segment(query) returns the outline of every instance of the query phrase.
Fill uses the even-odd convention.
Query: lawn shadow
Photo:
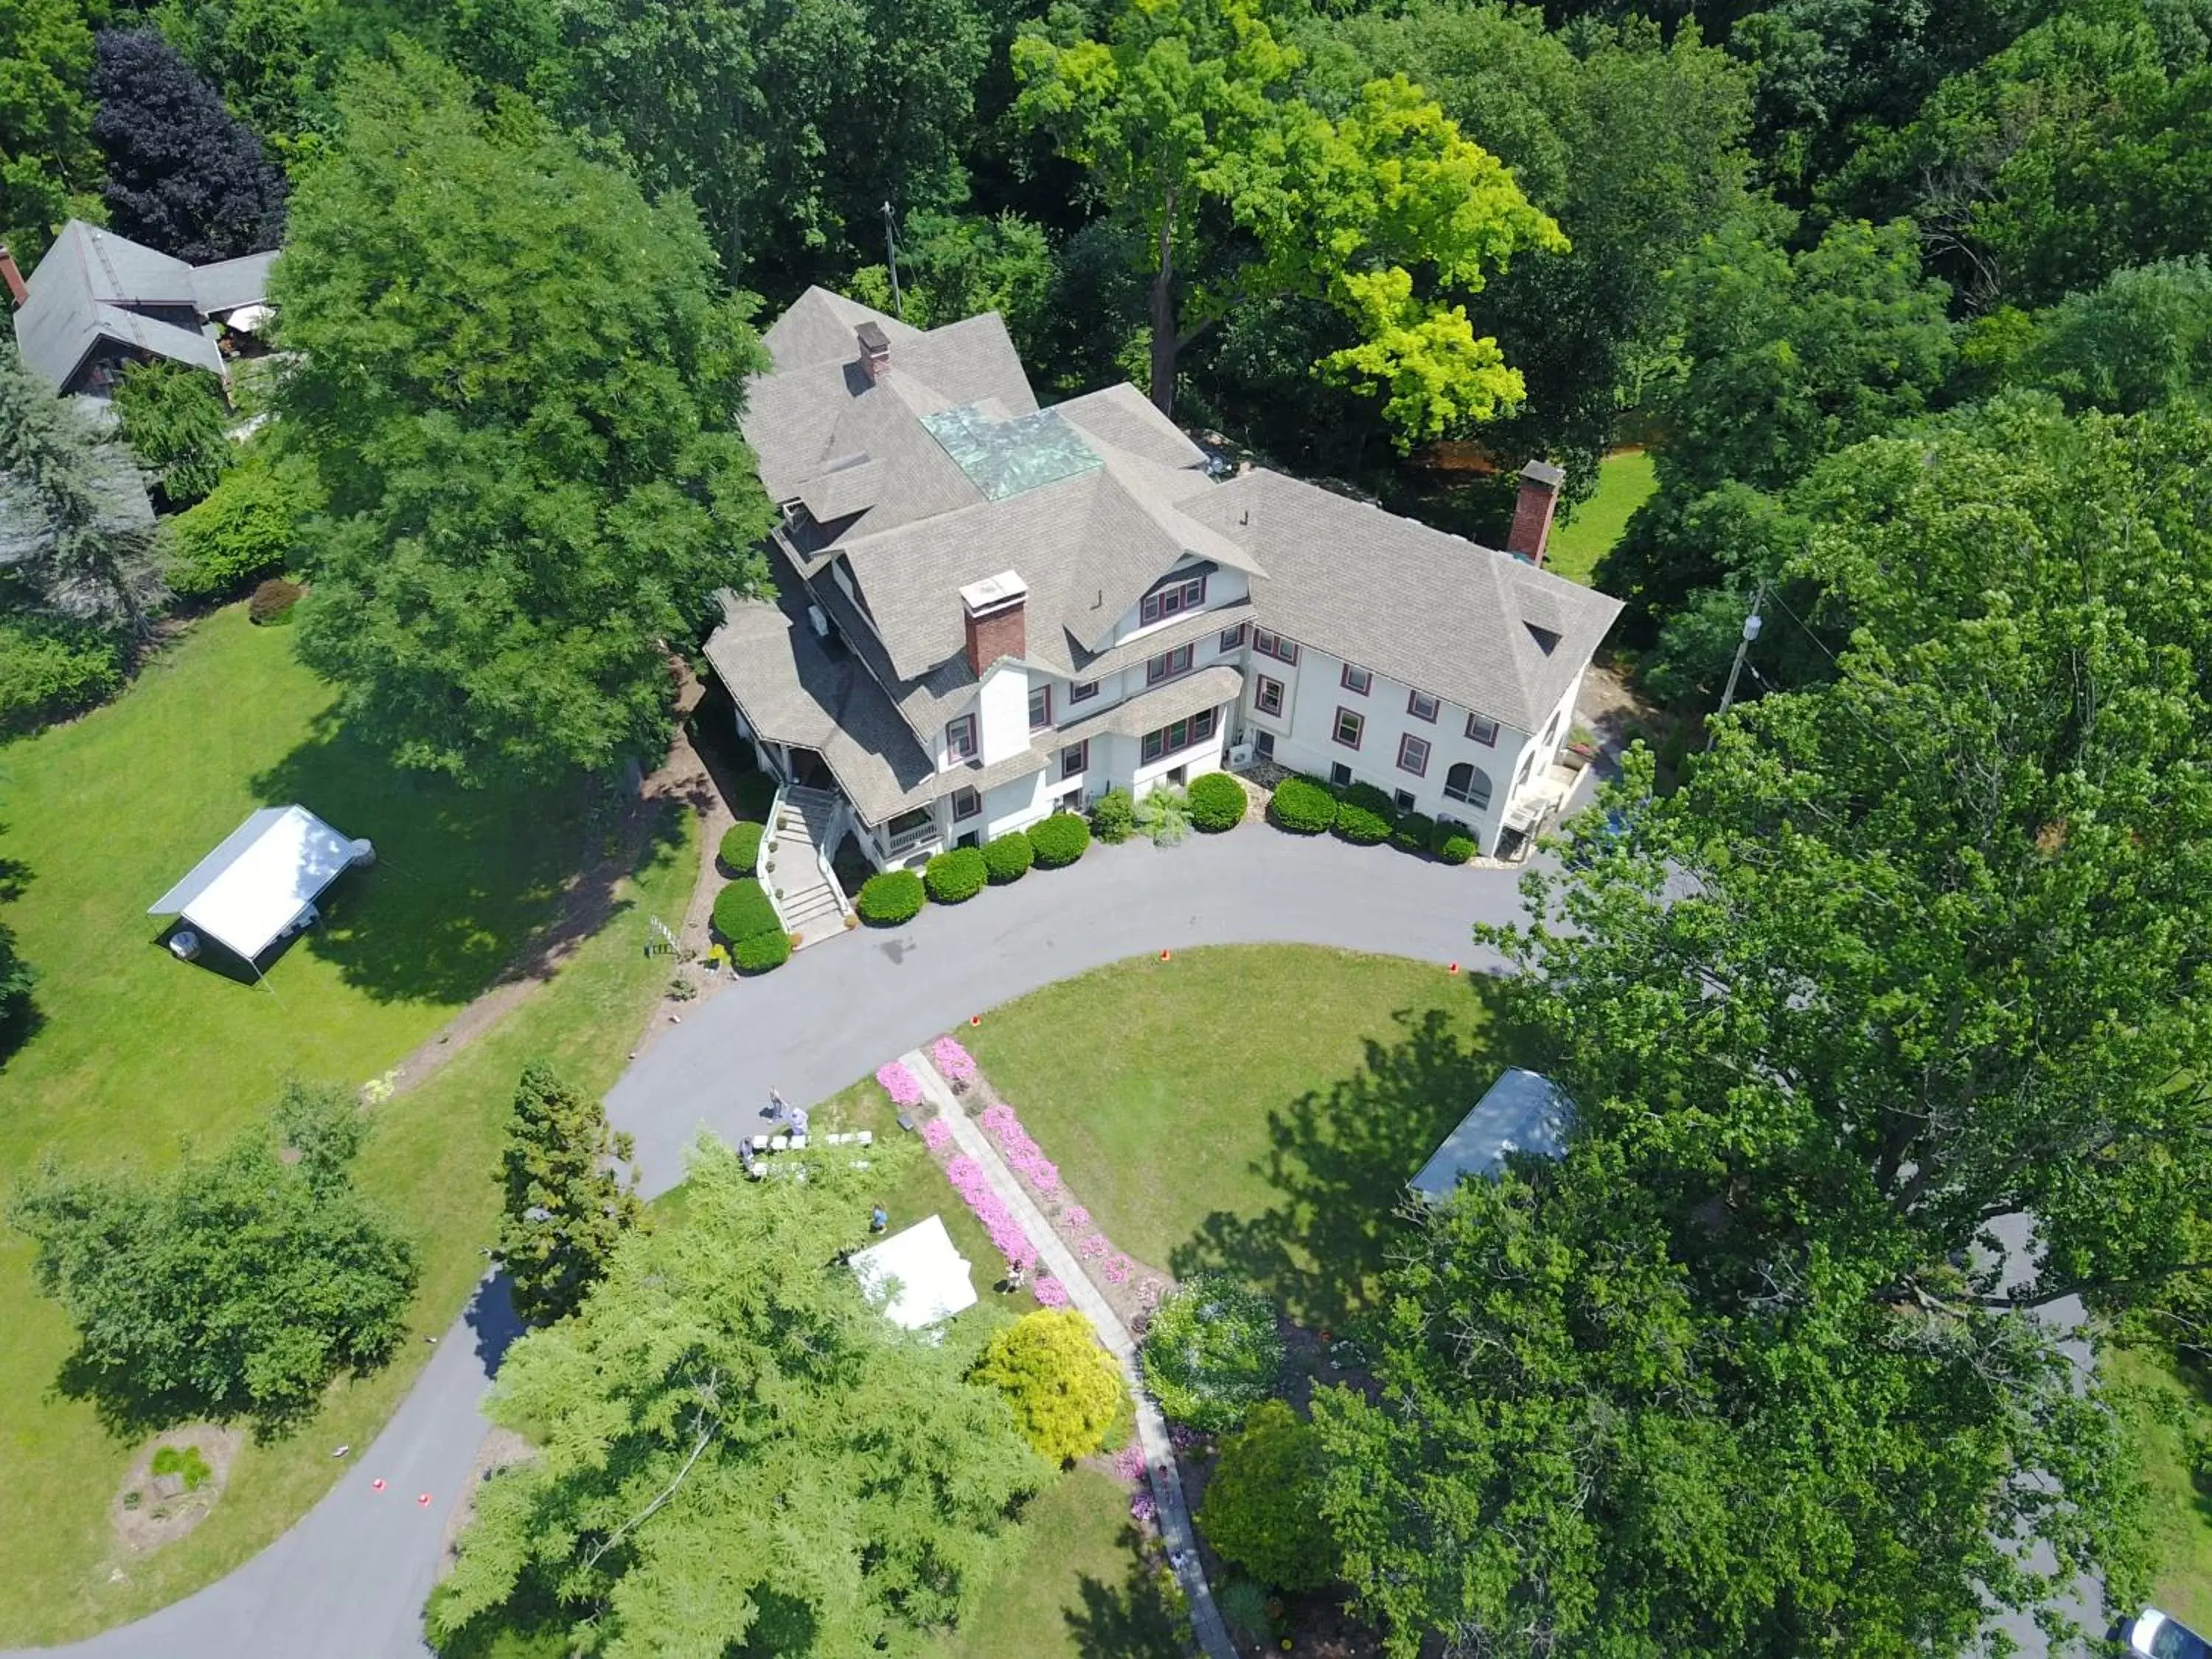
[[[1121,1584],[1110,1584],[1086,1572],[1078,1581],[1081,1606],[1064,1614],[1077,1651],[1084,1659],[1179,1659],[1186,1651],[1187,1617],[1169,1599],[1170,1572],[1143,1555],[1143,1540],[1133,1527],[1125,1526],[1116,1543],[1131,1553],[1131,1562]]]
[[[1205,1271],[1224,1272],[1266,1291],[1309,1328],[1340,1328],[1370,1300],[1401,1229],[1408,1181],[1508,1065],[1518,1063],[1528,1042],[1505,1021],[1498,983],[1476,975],[1469,991],[1489,1008],[1491,1017],[1470,1040],[1447,1011],[1394,1014],[1402,1033],[1395,1042],[1367,1041],[1362,1066],[1352,1075],[1268,1114],[1269,1151],[1251,1166],[1278,1196],[1275,1204],[1257,1216],[1217,1210],[1203,1220],[1194,1239],[1172,1251],[1170,1267],[1178,1279]]]
[[[336,965],[345,981],[375,1000],[465,1003],[506,976],[545,977],[573,944],[599,929],[614,914],[614,891],[648,844],[680,836],[680,825],[656,803],[617,805],[581,775],[537,788],[465,788],[448,780],[400,769],[325,715],[306,743],[251,781],[264,802],[302,804],[349,836],[370,839],[378,849],[374,868],[350,875],[330,890],[320,924],[305,937],[307,951]]]

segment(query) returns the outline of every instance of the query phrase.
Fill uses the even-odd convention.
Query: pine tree
[[[599,1100],[581,1096],[544,1061],[533,1061],[523,1073],[515,1097],[501,1177],[507,1196],[498,1253],[512,1280],[517,1314],[532,1325],[549,1324],[572,1313],[604,1273],[616,1243],[642,1218],[635,1170],[625,1187],[610,1164],[633,1157],[632,1137],[611,1133]]]

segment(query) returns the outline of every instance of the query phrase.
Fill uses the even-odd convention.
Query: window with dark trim
[[[1410,814],[1415,811],[1418,804],[1416,797],[1413,792],[1401,789],[1394,792],[1394,804],[1400,814]]]
[[[1241,648],[1246,642],[1248,625],[1241,623],[1234,627],[1222,631],[1218,642],[1218,651],[1225,653]]]
[[[1414,689],[1409,692],[1407,708],[1409,714],[1417,719],[1432,723],[1437,720],[1440,704],[1437,698]]]
[[[1064,747],[1060,755],[1062,780],[1077,775],[1087,769],[1088,739]]]
[[[1149,625],[1203,606],[1206,588],[1206,577],[1200,575],[1176,582],[1144,596],[1140,602],[1140,625]]]
[[[1332,764],[1330,781],[1334,787],[1341,788],[1349,787],[1353,781],[1349,766],[1340,763]]]
[[[1443,794],[1477,811],[1487,811],[1492,797],[1492,781],[1487,774],[1468,762],[1454,763],[1448,770],[1443,786]]]
[[[1190,671],[1194,661],[1194,648],[1186,644],[1151,659],[1146,664],[1146,682],[1148,686],[1157,684],[1178,677]]]
[[[1279,682],[1266,676],[1255,676],[1255,708],[1258,712],[1280,716],[1284,706],[1284,688]]]
[[[1359,748],[1364,730],[1364,717],[1355,711],[1340,707],[1337,709],[1333,731],[1334,740],[1340,744],[1354,749]]]
[[[1029,694],[1029,724],[1031,730],[1048,726],[1053,723],[1052,688],[1047,684],[1032,688]]]
[[[1467,722],[1466,734],[1469,739],[1487,745],[1494,745],[1499,734],[1499,727],[1497,722],[1470,713]]]
[[[1410,733],[1405,733],[1401,735],[1398,759],[1398,767],[1418,776],[1425,775],[1431,752],[1431,745],[1428,740]]]
[[[1342,666],[1340,673],[1340,684],[1343,688],[1358,695],[1366,696],[1371,689],[1372,677],[1370,672],[1346,662]]]
[[[945,731],[947,750],[955,760],[974,759],[977,752],[976,717],[970,714],[957,718],[948,723]]]
[[[980,793],[972,787],[963,787],[954,792],[951,800],[953,819],[957,822],[975,816],[981,810]]]
[[[1068,695],[1068,700],[1071,704],[1086,702],[1098,694],[1099,682],[1094,680],[1086,682],[1078,682],[1072,684]]]
[[[1217,729],[1218,710],[1209,708],[1144,735],[1141,740],[1141,757],[1147,763],[1212,738]]]
[[[1290,666],[1295,666],[1298,660],[1298,649],[1296,644],[1277,635],[1255,627],[1252,636],[1253,649],[1259,653],[1273,657]]]

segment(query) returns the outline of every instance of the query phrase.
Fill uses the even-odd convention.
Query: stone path
[[[1038,1249],[1040,1260],[1067,1289],[1072,1304],[1087,1317],[1119,1366],[1135,1404],[1136,1426],[1154,1497],[1162,1539],[1182,1589],[1200,1645],[1210,1659],[1237,1659],[1215,1603],[1199,1556],[1166,1422],[1143,1385],[1134,1340],[1078,1259],[1067,1248],[977,1123],[970,1119],[929,1058],[917,1048],[902,1056],[902,1061],[918,1079],[925,1098],[950,1127],[960,1151],[978,1163],[988,1184],[1013,1213]]]

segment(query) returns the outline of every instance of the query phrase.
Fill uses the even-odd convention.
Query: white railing
[[[781,902],[770,859],[781,833],[781,817],[790,784],[781,780],[768,811],[766,830],[762,844],[760,864],[762,885],[784,932],[787,934],[794,931]]]

